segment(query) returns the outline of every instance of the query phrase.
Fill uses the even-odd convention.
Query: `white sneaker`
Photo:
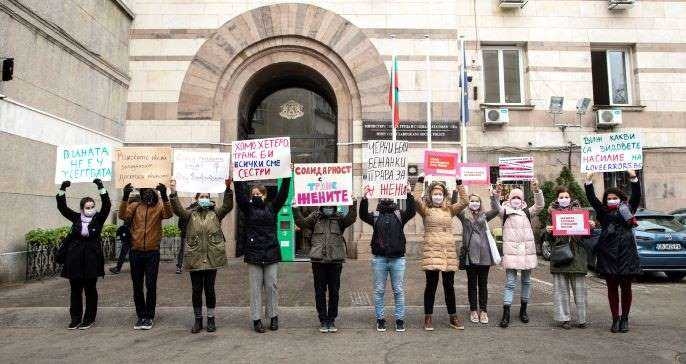
[[[488,317],[487,312],[483,311],[480,315],[480,320],[479,320],[481,324],[488,324],[489,322],[489,321]]]
[[[477,311],[471,311],[470,317],[470,321],[473,323],[479,323],[479,315]]]

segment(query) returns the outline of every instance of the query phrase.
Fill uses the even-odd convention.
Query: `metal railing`
[[[55,245],[46,245],[35,242],[27,242],[27,247],[26,256],[27,260],[26,267],[26,280],[29,281],[58,276],[62,270],[62,265],[55,262],[55,256],[59,247]],[[116,260],[117,254],[115,238],[102,239],[102,249],[105,261]]]

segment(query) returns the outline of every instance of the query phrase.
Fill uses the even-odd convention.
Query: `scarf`
[[[81,222],[81,231],[80,233],[82,237],[88,237],[89,235],[88,227],[93,218],[94,217],[87,217],[82,212],[80,216]]]

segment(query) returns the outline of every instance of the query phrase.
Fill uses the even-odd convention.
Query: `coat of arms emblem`
[[[282,117],[291,120],[296,119],[304,115],[304,110],[303,105],[293,100],[290,100],[285,103],[281,105],[281,110],[279,114]]]

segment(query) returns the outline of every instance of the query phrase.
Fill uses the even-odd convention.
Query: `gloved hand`
[[[97,178],[93,180],[93,182],[97,187],[99,190],[104,188],[104,186],[102,180],[98,178]]]
[[[167,190],[166,186],[164,184],[160,183],[159,183],[157,187],[155,189],[160,192],[161,199],[165,202],[167,202],[168,201]]]
[[[60,190],[65,191],[66,191],[67,188],[71,186],[71,182],[67,180],[68,181],[63,181],[60,187]]]
[[[123,192],[123,200],[128,202],[130,193],[133,191],[133,188],[130,182],[124,187]]]
[[[424,176],[419,176],[417,180],[417,182],[422,183],[424,183]]]

